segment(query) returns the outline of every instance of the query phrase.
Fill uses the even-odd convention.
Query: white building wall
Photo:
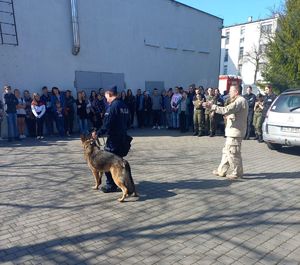
[[[239,75],[242,77],[243,83],[248,84],[253,84],[254,82],[255,65],[250,62],[246,60],[245,55],[248,51],[253,53],[253,49],[258,49],[260,44],[265,43],[267,39],[261,38],[261,25],[272,24],[272,32],[274,33],[276,29],[277,25],[277,18],[271,18],[273,19],[268,19],[252,22],[231,26],[223,28],[222,33],[223,39],[222,37],[221,46],[222,52],[220,62],[220,75],[224,74],[224,66],[228,65],[227,66],[227,75]],[[244,47],[244,52],[243,50],[244,58],[242,61],[239,61],[239,53],[240,47]],[[241,29],[243,26],[245,30],[244,33],[244,42],[240,44],[241,34]],[[226,31],[230,32],[229,44],[226,44],[226,39],[224,38],[226,35]],[[225,53],[225,49],[228,49],[228,62],[224,62]],[[262,80],[261,72],[258,72],[256,80]],[[242,68],[241,72],[239,72],[239,64],[242,64]],[[265,63],[265,60],[260,61]]]
[[[146,81],[165,81],[165,87],[172,87],[176,85],[187,86],[192,83],[207,86],[216,86],[218,81],[222,19],[213,16],[196,10],[170,0],[78,0],[78,8],[81,49],[77,56],[72,55],[72,37],[70,1],[54,0],[49,1],[33,0],[28,1],[20,0],[14,0],[16,21],[19,41],[19,47],[0,45],[0,85],[9,84],[14,88],[27,89],[31,91],[40,91],[41,87],[45,85],[49,87],[58,86],[63,90],[74,88],[75,71],[84,71],[124,73],[127,87],[133,89],[144,88]],[[159,47],[145,46],[145,42],[159,45]],[[170,46],[175,49],[165,49]]]

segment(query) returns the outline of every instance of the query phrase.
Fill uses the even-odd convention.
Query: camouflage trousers
[[[218,168],[219,175],[220,174],[224,176],[227,175],[234,175],[240,177],[244,176],[243,175],[243,167],[241,153],[241,146],[242,138],[237,138],[227,137],[226,140],[224,147],[223,146],[222,157],[221,162]]]
[[[255,134],[260,136],[261,134],[262,136],[262,112],[255,112],[254,114],[253,121],[253,125],[255,129]]]

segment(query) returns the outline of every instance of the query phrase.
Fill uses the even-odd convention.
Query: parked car
[[[263,139],[271,150],[278,150],[282,148],[282,146],[300,146],[300,89],[297,90],[292,90],[284,92],[278,96],[268,110],[266,118],[263,124]]]

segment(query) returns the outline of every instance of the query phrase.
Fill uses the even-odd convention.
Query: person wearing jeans
[[[5,86],[4,104],[6,105],[7,124],[8,130],[8,141],[12,141],[13,137],[14,138],[17,140],[19,140],[17,128],[17,122],[16,107],[18,104],[18,100],[12,92],[10,86]]]
[[[179,92],[179,88],[177,86],[175,89],[175,93],[173,95],[171,100],[172,116],[172,125],[173,129],[179,129],[179,115],[178,110],[179,106],[182,96]]]

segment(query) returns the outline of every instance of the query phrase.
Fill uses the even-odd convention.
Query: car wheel
[[[278,144],[268,143],[267,141],[267,145],[269,149],[274,150],[280,150],[282,147],[282,145]]]

